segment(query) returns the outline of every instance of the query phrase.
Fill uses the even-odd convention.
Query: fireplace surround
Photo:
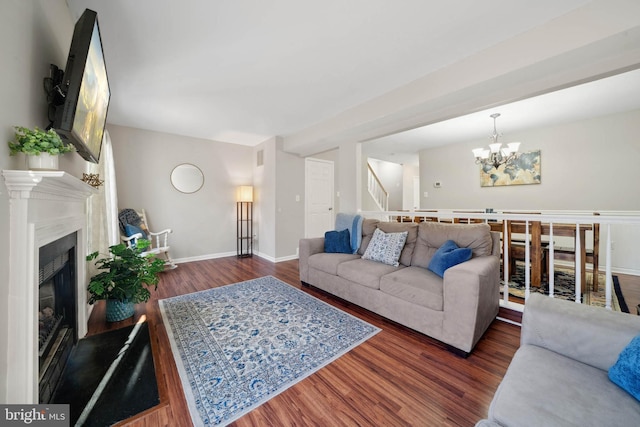
[[[39,404],[39,319],[40,249],[60,239],[66,238],[75,240],[71,263],[74,267],[75,283],[75,337],[86,336],[89,311],[86,293],[87,278],[85,256],[87,252],[87,199],[99,191],[64,171],[23,171],[3,170],[2,174],[9,195],[10,247],[10,262],[9,283],[0,298],[7,298],[10,324],[4,325],[7,342],[2,344],[11,350],[8,355],[8,369],[0,385],[10,392],[6,403]]]

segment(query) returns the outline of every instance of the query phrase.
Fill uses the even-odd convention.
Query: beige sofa
[[[445,343],[467,355],[471,351],[498,313],[499,303],[499,257],[500,251],[499,234],[491,232],[488,224],[447,224],[428,222],[419,224],[411,223],[382,222],[372,219],[364,219],[362,226],[362,242],[356,254],[324,253],[324,238],[309,238],[300,240],[299,253],[299,268],[301,282],[321,289]],[[397,267],[362,258],[376,228],[386,233],[407,231],[408,235]],[[445,271],[442,278],[428,270],[429,263],[435,252],[448,240],[453,240],[460,247],[472,248],[472,258]]]
[[[640,402],[609,379],[608,371],[616,363],[621,352],[635,336],[640,335],[640,316],[612,312],[605,309],[547,297],[533,292],[525,303],[521,334],[521,345],[514,356],[490,406],[488,418],[477,423],[478,427],[521,426],[573,426],[578,427],[599,426],[640,426]]]

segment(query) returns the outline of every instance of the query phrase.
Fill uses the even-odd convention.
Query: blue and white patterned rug
[[[194,425],[226,425],[323,367],[376,334],[381,330],[312,296],[271,276],[256,279],[199,292],[161,300],[160,306]]]

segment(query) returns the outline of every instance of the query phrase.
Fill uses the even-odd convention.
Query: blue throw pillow
[[[453,240],[448,240],[437,250],[429,264],[428,269],[441,277],[443,277],[445,270],[451,267],[466,261],[470,259],[472,255],[472,248],[459,248]]]
[[[127,237],[129,237],[135,234],[140,233],[142,234],[142,238],[146,240],[147,236],[146,233],[139,227],[129,224],[125,224],[125,233]]]
[[[125,224],[125,233],[127,237],[130,237],[138,233],[142,234],[142,239],[147,239],[147,234],[139,227],[129,224]],[[132,246],[135,247],[137,242],[136,243],[135,238],[132,242]]]
[[[608,373],[610,380],[632,395],[636,399],[640,401],[640,335],[634,338],[625,349],[621,352],[617,361],[609,370]]]
[[[351,246],[350,237],[350,233],[348,229],[345,229],[340,231],[329,231],[325,233],[325,238],[324,245],[326,253],[353,253]]]

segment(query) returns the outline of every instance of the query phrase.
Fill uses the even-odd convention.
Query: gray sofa
[[[499,234],[491,232],[488,224],[445,224],[430,222],[418,224],[412,223],[382,222],[372,219],[364,219],[362,227],[362,242],[356,254],[324,253],[324,238],[301,239],[299,249],[299,268],[301,282],[321,289],[445,343],[464,353],[469,353],[495,318],[499,308],[499,257],[500,251]],[[408,235],[397,267],[362,258],[376,228],[386,233],[407,231]],[[448,240],[453,240],[460,247],[472,248],[472,258],[445,271],[442,278],[427,269],[433,254]]]
[[[479,421],[476,427],[503,426],[640,426],[640,402],[610,380],[607,375],[609,368],[615,364],[620,353],[640,331],[640,316],[613,312],[604,309],[551,298],[534,292],[525,303],[521,335],[521,347],[517,350],[503,379],[495,394],[489,410],[488,419]]]

